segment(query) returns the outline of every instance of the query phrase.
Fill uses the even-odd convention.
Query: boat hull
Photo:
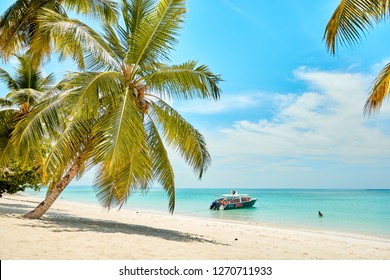
[[[225,206],[221,206],[220,209],[223,210],[229,210],[243,208],[248,208],[254,206],[255,202],[256,204],[257,199],[252,199],[252,200],[240,203],[234,203],[226,204]]]

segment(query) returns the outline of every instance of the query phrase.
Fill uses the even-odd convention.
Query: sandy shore
[[[181,260],[236,259],[303,260],[317,259],[334,260],[390,260],[390,240],[377,237],[343,233],[280,228],[247,223],[225,222],[208,219],[148,213],[124,210],[108,212],[98,206],[94,206],[57,201],[41,220],[30,220],[22,218],[23,214],[33,209],[37,204],[38,200],[22,195],[5,195],[0,200],[0,260],[29,260],[33,259],[44,260],[66,260],[70,259],[85,260],[111,259],[116,260],[164,260],[177,259]]]

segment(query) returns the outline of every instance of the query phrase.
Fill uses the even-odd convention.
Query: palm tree
[[[3,145],[0,146],[4,147],[4,141],[7,142],[14,127],[16,122],[25,116],[31,111],[33,107],[39,103],[45,92],[54,82],[54,75],[52,74],[44,77],[41,68],[31,64],[31,57],[28,55],[17,55],[15,56],[18,60],[18,64],[15,77],[14,77],[1,67],[0,70],[0,81],[6,84],[10,91],[4,98],[0,98],[0,109],[2,132]]]
[[[324,35],[328,51],[333,55],[336,54],[337,44],[344,45],[354,45],[361,39],[361,35],[365,35],[375,25],[384,20],[390,13],[390,2],[387,0],[342,0],[333,14],[326,27]],[[381,71],[373,83],[367,100],[364,109],[365,113],[371,114],[372,113],[379,110],[385,97],[390,95],[390,89],[389,85],[390,79],[390,62]]]
[[[21,49],[28,48],[33,54],[34,63],[40,63],[43,58],[48,58],[51,51],[50,38],[45,38],[45,40],[40,42],[39,46],[35,43],[36,37],[40,32],[40,23],[38,19],[39,15],[43,9],[48,9],[67,17],[66,10],[72,10],[90,17],[91,16],[102,20],[108,23],[114,23],[117,19],[117,10],[116,3],[111,0],[18,0],[13,4],[0,16],[0,58],[6,61]],[[31,49],[32,45],[38,46]]]
[[[0,98],[0,155],[11,152],[6,148],[16,123],[31,112],[32,108],[37,105],[47,89],[50,87],[54,80],[54,76],[51,74],[45,77],[43,75],[41,69],[32,65],[29,55],[18,55],[17,58],[19,63],[16,69],[15,78],[5,70],[0,67],[0,80],[7,85],[10,91],[5,98]],[[31,165],[24,168],[20,168],[11,155],[7,155],[12,159],[6,168],[0,168],[11,174],[16,173],[21,177],[9,182],[8,187],[13,187],[9,192],[20,190],[19,184],[34,186],[39,185],[41,181],[36,172],[43,160],[43,155],[41,150],[39,154],[34,155],[36,160]]]
[[[177,65],[168,65],[171,51],[186,13],[186,0],[122,0],[122,25],[104,26],[102,35],[79,21],[68,18],[46,9],[41,15],[43,24],[41,31],[43,37],[47,35],[55,40],[60,53],[73,49],[79,65],[86,65],[86,71],[70,73],[44,101],[16,126],[12,139],[13,146],[23,155],[21,151],[38,149],[40,138],[55,135],[56,140],[43,168],[52,180],[47,197],[36,209],[26,215],[30,218],[39,218],[44,214],[64,189],[75,176],[82,176],[83,172],[93,166],[97,166],[98,170],[95,182],[98,198],[104,207],[123,206],[129,195],[136,190],[147,191],[152,182],[160,183],[169,196],[169,210],[173,213],[175,202],[175,191],[174,174],[167,151],[167,144],[179,153],[201,178],[211,161],[204,137],[176,111],[166,100],[198,98],[219,100],[220,92],[218,84],[221,80],[219,76],[214,74],[204,65],[199,65],[194,60]],[[28,158],[24,157],[23,161],[28,162]]]

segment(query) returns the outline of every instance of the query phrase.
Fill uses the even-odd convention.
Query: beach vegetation
[[[122,0],[121,5],[121,19],[115,24],[102,26],[102,31],[98,32],[78,19],[72,19],[51,9],[43,9],[37,18],[40,23],[40,31],[36,38],[36,42],[50,38],[60,57],[72,56],[81,71],[68,73],[45,97],[37,106],[17,123],[8,146],[27,164],[35,159],[27,155],[32,155],[39,149],[42,139],[51,138],[51,147],[42,165],[42,173],[48,185],[48,193],[44,201],[25,216],[29,218],[39,218],[45,213],[74,178],[83,176],[85,172],[93,167],[97,170],[94,184],[98,199],[104,207],[123,206],[134,191],[148,191],[153,183],[161,184],[169,198],[169,210],[173,213],[175,205],[175,184],[173,168],[169,158],[168,149],[176,151],[201,179],[211,161],[204,136],[188,122],[171,104],[174,99],[184,100],[196,98],[218,100],[220,96],[220,76],[213,73],[207,66],[191,60],[178,64],[171,64],[171,52],[177,42],[177,36],[187,12],[185,0]]]
[[[387,0],[341,0],[329,21],[325,30],[324,37],[328,51],[333,55],[336,54],[338,45],[347,45],[351,46],[356,44],[362,39],[362,35],[366,35],[371,30],[378,24],[386,20],[390,13],[390,2]],[[367,114],[378,112],[385,98],[390,96],[390,62],[383,68],[373,82],[367,99],[363,111]]]
[[[34,156],[35,160],[29,165],[20,166],[17,161],[11,150],[7,149],[10,138],[17,122],[30,113],[34,107],[39,103],[45,92],[51,86],[54,81],[54,76],[51,74],[45,77],[42,72],[41,68],[31,64],[30,55],[15,55],[18,63],[15,69],[15,75],[12,75],[2,68],[0,68],[0,81],[6,84],[9,91],[4,98],[0,98],[0,157],[3,158],[6,153],[9,160],[6,166],[0,167],[0,195],[5,192],[12,194],[23,190],[27,187],[37,189],[43,184],[39,172],[40,165],[43,161],[46,152],[44,148],[47,143],[43,139],[41,142],[41,148]]]
[[[34,167],[21,168],[14,164],[9,166],[5,168],[0,166],[0,198],[4,193],[13,194],[23,191],[27,188],[33,189],[37,191],[42,187],[42,182],[38,172]]]

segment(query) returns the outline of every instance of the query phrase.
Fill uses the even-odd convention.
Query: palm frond
[[[45,174],[50,174],[51,181],[53,182],[52,187],[57,182],[58,182],[63,175],[80,155],[83,155],[82,166],[88,161],[88,157],[90,156],[88,144],[89,135],[91,134],[91,128],[93,125],[93,120],[89,119],[85,120],[79,119],[73,119],[65,128],[58,133],[54,143],[49,153],[43,163],[42,168]],[[81,168],[78,173],[82,173],[84,168]]]
[[[1,68],[0,69],[0,81],[6,84],[7,84],[8,89],[13,90],[19,89],[19,85],[17,83],[7,71]]]
[[[371,29],[375,23],[377,23],[389,12],[388,8],[389,8],[388,0],[342,0],[336,9],[328,23],[325,30],[324,37],[328,51],[332,54],[336,53],[337,44],[344,45],[353,45],[360,41],[361,35],[365,35],[369,29]]]
[[[36,26],[38,22],[35,22],[35,25],[34,30],[40,30],[36,32],[29,38],[28,51],[27,51],[31,58],[31,63],[34,65],[40,65],[42,64],[50,61],[52,50],[52,41],[51,34],[48,32],[41,32],[40,26]]]
[[[382,104],[386,96],[389,97],[390,93],[390,63],[388,63],[381,71],[373,83],[370,92],[369,96],[364,107],[364,113],[369,115],[375,112],[379,111],[380,107]]]
[[[8,151],[5,151],[7,146],[14,126],[15,120],[15,115],[17,111],[7,99],[0,98],[0,137],[1,141],[0,146],[0,158],[2,158],[2,154]],[[4,165],[3,162],[0,162],[0,166]]]
[[[65,7],[76,12],[76,13],[83,14],[88,17],[93,17],[103,21],[109,24],[113,24],[117,23],[119,11],[118,10],[118,6],[117,2],[109,0],[64,0],[63,3],[64,7]]]
[[[200,180],[211,162],[211,158],[208,152],[206,143],[204,137],[176,111],[170,106],[162,100],[160,100],[152,103],[152,111],[150,115],[153,120],[158,123],[163,132],[164,138],[170,146],[172,146],[174,150],[178,152],[193,169],[198,175]]]
[[[32,88],[23,88],[25,89],[21,89],[13,91],[7,94],[6,98],[10,100],[12,100],[13,104],[18,104],[20,105],[24,103],[28,103],[30,107],[31,106],[37,104],[41,99],[43,95],[42,91],[35,90]]]
[[[8,131],[6,135],[8,139],[5,146],[2,147],[1,161],[5,162],[16,159],[11,158],[16,157],[21,155],[20,162],[24,165],[28,165],[30,163],[35,164],[39,161],[38,158],[41,157],[40,145],[37,141],[31,145],[29,144],[24,147],[15,146],[11,139],[15,132],[15,127],[29,114],[34,106],[39,103],[44,94],[41,90],[40,84],[44,81],[42,74],[39,68],[31,63],[29,55],[15,55],[18,59],[19,63],[16,69],[16,78],[14,79],[6,72],[0,71],[2,75],[3,80],[7,80],[12,90],[7,94],[3,104],[1,115],[3,116],[7,116],[7,119],[2,119],[7,122],[4,124]],[[10,107],[4,107],[4,105],[8,105]],[[27,148],[24,150],[21,148]]]
[[[40,103],[26,116],[19,121],[18,121],[12,134],[10,143],[13,149],[17,150],[22,163],[27,165],[35,159],[29,158],[30,152],[28,151],[37,151],[41,149],[40,145],[43,138],[50,135],[57,135],[59,131],[61,131],[63,126],[66,122],[65,118],[66,111],[61,107],[69,103],[65,99],[67,98],[70,91],[65,91],[50,97],[44,100]]]
[[[175,189],[174,172],[169,159],[167,151],[165,148],[163,140],[160,136],[158,129],[153,121],[146,122],[146,129],[148,136],[148,148],[150,152],[152,160],[153,167],[153,178],[159,183],[160,183],[164,190],[167,192],[169,200],[169,212],[173,213],[175,206]]]
[[[127,31],[129,35],[136,34],[137,30],[138,30],[148,14],[153,10],[156,1],[150,0],[135,0],[131,1],[122,1],[122,14]]]
[[[0,20],[0,57],[3,61],[7,61],[21,46],[23,42],[27,41],[27,33],[23,32],[26,27],[28,23],[30,11],[29,4],[30,6],[30,0],[18,0],[13,4],[1,15]]]
[[[12,101],[6,98],[4,98],[0,97],[0,108],[3,109],[9,107],[11,107],[15,104]]]
[[[52,87],[55,82],[55,77],[54,73],[50,73],[49,75],[41,79],[39,83],[38,84],[38,88],[42,89],[43,90],[47,90]]]
[[[45,40],[47,40],[48,34],[53,38],[55,50],[60,54],[60,60],[71,57],[77,62],[80,69],[84,69],[86,65],[84,57],[89,58],[89,63],[88,68],[99,69],[103,68],[120,70],[121,69],[112,52],[101,36],[88,26],[80,21],[75,19],[70,19],[47,9],[43,9],[38,18],[38,22],[41,24],[40,31],[41,37],[37,36],[31,49],[35,50]]]
[[[127,64],[134,65],[135,70],[145,65],[153,63],[159,60],[169,60],[169,54],[176,42],[177,33],[183,21],[184,16],[186,12],[186,1],[182,0],[161,0],[156,3],[158,5],[148,13],[142,23],[138,23],[137,26],[132,35],[132,41],[130,45]],[[136,72],[133,72],[133,79],[135,76]]]
[[[39,90],[38,83],[42,78],[42,73],[37,65],[32,64],[31,56],[27,54],[23,54],[25,55],[15,55],[17,58],[19,63],[17,68],[16,69],[16,80],[20,88],[31,88]]]
[[[120,32],[121,27],[117,26],[115,29],[111,26],[104,26],[102,27],[103,31],[103,37],[109,46],[109,47],[115,54],[118,61],[123,61],[127,50],[124,46],[126,46],[126,44],[122,44],[122,43],[115,30],[117,30]]]
[[[151,187],[149,185],[152,175],[150,159],[147,154],[134,146],[133,149],[127,154],[128,160],[115,167],[115,173],[108,172],[108,169],[112,167],[111,162],[103,162],[99,164],[99,170],[94,185],[97,193],[97,197],[102,206],[110,209],[111,207],[116,206],[123,207],[131,194],[139,190],[146,191]],[[146,165],[139,164],[142,162],[146,163]]]
[[[142,116],[136,102],[127,89],[123,95],[120,103],[114,111],[104,116],[105,118],[95,127],[99,127],[99,132],[104,131],[106,133],[97,133],[96,138],[100,136],[100,140],[96,147],[94,157],[97,162],[101,162],[101,171],[97,177],[96,184],[98,191],[97,195],[100,201],[105,207],[109,207],[113,204],[122,206],[126,201],[132,190],[147,188],[152,175],[151,160],[146,147],[146,135],[144,130]]]
[[[147,16],[151,13],[155,5],[155,1],[151,0],[135,0],[133,1],[122,1],[122,14],[124,22],[126,28],[120,30],[120,35],[122,46],[126,46],[126,53],[124,61],[127,61],[130,54],[130,50],[132,50],[136,47],[135,44],[137,33],[142,27],[143,24],[150,24],[147,20]]]
[[[111,106],[119,102],[118,97],[123,90],[123,76],[117,72],[110,72],[77,72],[69,73],[62,82],[63,89],[72,89],[72,98],[73,110],[69,114],[73,116],[78,115],[83,115],[86,119],[98,117],[102,112],[101,111],[105,104],[111,104]]]
[[[175,97],[180,99],[201,98],[211,98],[215,100],[219,99],[221,91],[218,84],[221,80],[220,76],[212,73],[207,66],[203,65],[197,66],[197,61],[190,61],[180,65],[168,66],[163,66],[144,77],[145,81],[152,89],[169,97]]]

